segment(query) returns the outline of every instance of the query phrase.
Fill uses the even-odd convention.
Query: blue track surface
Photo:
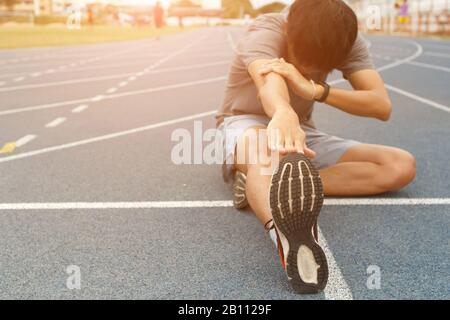
[[[152,40],[62,48],[29,49],[0,51],[0,147],[25,137],[32,139],[8,154],[0,154],[0,243],[0,298],[64,298],[199,299],[222,298],[245,299],[449,299],[450,267],[449,244],[450,204],[382,205],[382,198],[436,199],[446,201],[450,198],[449,142],[450,132],[450,42],[445,41],[375,36],[368,37],[376,67],[382,67],[398,61],[403,63],[381,72],[384,80],[396,90],[390,92],[394,107],[392,119],[386,123],[350,116],[324,104],[316,107],[315,120],[320,130],[365,142],[398,146],[409,151],[417,157],[418,173],[416,181],[402,191],[377,197],[379,204],[326,205],[321,213],[320,226],[332,267],[330,282],[324,294],[299,297],[288,285],[273,245],[251,212],[238,212],[231,207],[183,206],[186,201],[218,201],[231,199],[231,191],[222,182],[219,166],[198,165],[176,166],[169,160],[172,148],[171,134],[175,128],[185,128],[193,132],[193,120],[171,123],[167,121],[215,110],[221,102],[229,63],[233,53],[228,34],[237,42],[242,33],[240,28],[211,28],[169,36],[158,42]],[[105,202],[139,202],[169,201],[179,208],[112,209]],[[82,290],[69,290],[66,286],[68,265],[80,266]],[[380,290],[371,290],[367,288],[368,266],[378,266],[381,273]],[[28,203],[66,204],[67,208],[31,210],[20,207]],[[214,127],[214,118],[210,115],[198,118],[206,129]],[[79,203],[104,204],[104,209],[80,209]],[[127,131],[152,124],[159,125],[139,132]],[[47,125],[60,117],[65,121],[54,127]],[[189,44],[194,44],[175,56],[169,56]],[[13,62],[22,57],[34,58],[27,61]],[[339,79],[341,74],[334,74],[331,79]]]

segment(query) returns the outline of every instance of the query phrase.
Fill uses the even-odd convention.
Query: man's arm
[[[266,75],[260,75],[258,72],[262,65],[266,64],[269,60],[262,59],[256,60],[249,65],[248,71],[252,78],[256,86],[259,98],[263,106],[265,113],[271,118],[278,109],[294,112],[290,104],[290,99],[287,85],[283,77],[275,73],[271,73]]]
[[[359,116],[370,117],[385,121],[389,120],[392,108],[391,101],[385,88],[384,83],[377,71],[373,70],[361,70],[349,75],[348,78],[354,90],[346,90],[334,88],[330,88],[330,93],[325,102],[326,103],[348,113]],[[323,93],[323,87],[319,86],[320,94]]]
[[[292,108],[290,102],[288,87],[283,77],[275,73],[270,73],[263,75],[259,73],[259,69],[270,60],[260,59],[252,62],[249,66],[248,71],[254,81],[257,88],[259,98],[263,106],[265,112],[271,119],[267,129],[268,140],[270,149],[280,151],[281,153],[296,152],[303,152],[305,155],[313,157],[315,155],[313,151],[306,147],[305,134],[300,126],[298,116]]]
[[[391,102],[379,73],[375,70],[367,69],[355,72],[349,75],[348,78],[354,90],[347,90],[335,88],[331,88],[328,96],[325,102],[345,112],[355,115],[367,117],[371,117],[386,121],[389,119],[391,112]],[[274,59],[260,66],[259,73],[263,75],[266,74],[276,73],[284,77],[288,82],[290,86],[296,94],[306,99],[311,96],[308,92],[314,91],[312,84],[305,80],[305,78],[292,64],[288,63],[282,59]],[[323,95],[324,87],[320,85],[316,85],[315,99],[319,98]]]

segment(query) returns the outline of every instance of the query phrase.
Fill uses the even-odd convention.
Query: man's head
[[[289,56],[292,56],[295,61],[292,61],[295,65],[304,69],[329,72],[342,64],[348,55],[356,39],[358,30],[357,19],[355,14],[350,7],[341,0],[296,0],[292,5],[289,13],[286,31],[287,32]]]

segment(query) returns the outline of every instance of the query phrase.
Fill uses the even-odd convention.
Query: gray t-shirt
[[[246,114],[265,115],[263,107],[257,96],[257,89],[248,71],[248,67],[254,60],[263,59],[286,58],[286,36],[284,31],[284,27],[287,21],[287,16],[283,13],[272,13],[259,16],[249,27],[244,36],[237,45],[237,52],[234,57],[230,68],[224,101],[216,116],[217,124],[220,124],[225,116]],[[370,57],[366,42],[359,34],[348,58],[339,69],[345,77],[354,72],[365,69],[374,69],[373,64]],[[312,120],[313,102],[302,99],[290,91],[291,105],[298,115],[301,123],[315,127]],[[325,81],[328,75],[324,73],[318,73],[310,76],[315,81]]]

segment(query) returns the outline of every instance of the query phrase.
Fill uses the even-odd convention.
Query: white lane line
[[[38,136],[34,135],[26,135],[15,142],[16,147],[21,147],[25,145],[33,140]]]
[[[188,70],[209,67],[213,66],[226,65],[230,64],[230,60],[220,60],[222,61],[218,61],[209,63],[196,64],[180,67],[164,68],[158,69],[160,70],[154,70],[147,73],[149,74],[156,74],[170,72]]]
[[[327,198],[323,201],[325,205],[334,206],[389,206],[397,205],[395,206],[408,205],[450,205],[450,198]]]
[[[13,60],[8,60],[0,62],[0,65],[15,63],[23,61],[35,61],[39,60],[41,66],[43,62],[51,62],[49,61],[42,61],[46,58],[50,58],[46,60],[51,60],[52,63],[56,60],[69,60],[74,58],[78,58],[81,56],[79,55],[71,55],[73,56],[66,55],[62,56],[54,55],[40,55],[42,56],[37,56],[21,58],[11,59]]]
[[[0,163],[7,162],[19,159],[26,158],[42,154],[89,144],[93,143],[112,139],[133,134],[142,132],[154,129],[179,123],[193,120],[201,118],[215,114],[218,110],[211,111],[197,114],[157,123],[146,126],[118,132],[87,139],[65,144],[50,147],[22,153],[17,155],[5,157],[0,158]]]
[[[433,69],[446,72],[450,72],[450,68],[447,68],[445,67],[432,64],[415,61],[408,61],[410,62],[405,62],[406,65],[412,65],[426,68]],[[392,58],[388,57],[384,57],[381,55],[376,54],[372,54],[373,57],[386,60],[393,60]]]
[[[110,53],[106,55],[103,55],[94,59],[87,60],[91,62],[97,61],[101,59],[105,59],[113,57],[127,53],[138,50],[143,49],[143,46],[136,46],[130,48],[126,50]],[[61,65],[54,70],[59,72],[63,70],[69,69],[73,70],[74,67],[78,65],[79,62],[75,62],[69,64]],[[6,66],[1,68],[1,70],[12,68],[11,66]],[[21,65],[18,67],[26,67],[28,66],[26,65]],[[21,81],[22,80],[18,80],[14,79],[13,82]],[[39,65],[34,65],[37,66],[42,67],[42,64],[37,64]],[[19,66],[14,66],[15,69]],[[52,70],[51,68],[47,71]],[[29,65],[28,65],[29,68],[31,66]],[[44,71],[44,73],[48,73],[46,72]],[[34,71],[29,71],[32,72]]]
[[[103,95],[98,95],[92,98],[91,99],[92,102],[97,102],[105,99],[105,96]]]
[[[380,72],[399,66],[407,63],[417,58],[422,55],[423,51],[423,47],[415,41],[411,41],[407,40],[409,42],[415,45],[416,47],[416,51],[410,56],[385,65],[376,69],[379,73]],[[343,78],[332,81],[328,83],[331,85],[334,85],[342,83],[347,82],[347,80]]]
[[[13,78],[13,82],[19,82],[24,80],[26,78],[24,77],[18,77],[14,79]]]
[[[2,66],[0,67],[0,71],[2,71],[12,69],[30,68],[34,68],[41,67],[48,68],[55,64],[54,62],[47,62],[49,63],[30,64],[17,64],[13,65],[13,64]],[[34,72],[32,71],[24,71],[25,73],[28,72]]]
[[[426,51],[425,54],[426,55],[437,57],[445,58],[449,58],[450,60],[450,54],[443,53],[439,52]]]
[[[72,113],[79,113],[87,109],[88,107],[88,105],[84,104],[85,105],[81,105],[73,109],[72,108]]]
[[[117,87],[114,87],[107,90],[108,95],[109,94],[115,93],[118,89]]]
[[[89,82],[93,82],[105,80],[109,80],[119,78],[127,77],[136,73],[125,73],[123,74],[119,74],[104,76],[85,78],[54,82],[27,85],[10,87],[0,89],[0,92],[38,88],[54,86],[59,86],[73,84]],[[148,75],[155,74],[170,72],[174,72],[178,71],[189,70],[200,68],[204,68],[213,66],[224,65],[229,64],[229,59],[225,61],[221,61],[210,63],[206,63],[187,66],[179,67],[168,68],[150,71],[147,73]],[[118,85],[124,86],[128,84],[125,80]],[[144,72],[138,72],[136,75],[140,76],[144,75]]]
[[[408,41],[416,46],[416,52],[410,56],[406,57],[407,58],[401,59],[383,66],[377,69],[377,71],[381,72],[382,71],[393,68],[411,61],[419,57],[423,52],[423,48],[421,45],[414,41]]]
[[[437,109],[448,112],[450,113],[450,107],[441,104],[436,102],[417,95],[409,92],[390,85],[385,83],[386,88],[387,88],[392,91],[402,95],[428,105]]]
[[[49,123],[44,126],[47,128],[53,128],[58,126],[67,120],[65,117],[60,117],[55,119]]]
[[[77,209],[140,209],[163,208],[203,208],[226,207],[232,207],[233,205],[232,201],[167,201],[169,202],[161,201],[144,201],[142,202],[83,202],[39,203],[0,203],[0,210],[54,210]]]
[[[327,258],[329,275],[327,286],[325,287],[324,292],[325,298],[328,300],[353,300],[353,296],[348,284],[347,284],[341,270],[338,265],[331,250],[330,249],[326,240],[320,228],[318,228],[319,234],[319,242],[321,245]]]
[[[112,79],[121,78],[128,76],[133,73],[128,73],[124,74],[119,74],[108,76],[95,77],[79,79],[70,80],[54,82],[35,84],[19,86],[11,87],[4,88],[0,89],[0,92],[12,91],[19,90],[39,88],[46,87],[55,86],[59,86],[73,84],[88,82],[92,82]]]
[[[210,83],[218,82],[226,80],[228,78],[225,76],[222,77],[210,78],[202,80],[194,81],[187,82],[173,85],[170,85],[158,87],[147,89],[133,91],[129,91],[121,93],[110,95],[105,98],[107,99],[112,99],[136,95],[149,93],[154,92],[163,91],[180,88],[193,86]],[[1,111],[0,114],[1,116]]]
[[[207,53],[195,54],[197,55],[183,57],[183,58],[181,61],[181,63],[186,63],[183,61],[187,60],[191,60],[200,58],[219,57],[227,57],[231,58],[233,54],[233,52],[223,51],[225,52],[217,53],[213,53],[211,54]]]
[[[202,41],[209,36],[209,33],[205,33],[195,41],[188,44],[184,46],[180,49],[175,51],[161,59],[160,59],[148,66],[144,69],[144,72],[148,72],[154,69],[173,58],[180,55],[192,47],[196,45],[200,42]],[[133,81],[137,77],[131,77],[130,76],[129,81]]]
[[[411,61],[406,63],[409,65],[412,65],[426,68],[433,69],[446,72],[450,72],[450,68],[442,67],[444,66],[439,66],[432,64],[424,63],[416,61]]]
[[[423,43],[423,46],[427,48],[436,48],[441,49],[450,50],[450,46],[443,45],[431,44],[427,43]]]
[[[97,209],[143,209],[164,208],[168,209],[173,208],[208,208],[233,207],[233,202],[229,200],[220,200],[218,201],[144,201],[122,202],[37,202],[15,203],[0,203],[0,210],[55,210],[78,209],[82,210]],[[450,205],[450,198],[334,198],[327,198],[323,201],[325,206],[417,206],[445,206]]]
[[[118,85],[119,87],[123,87],[127,85],[129,83],[126,81],[122,81],[124,82],[120,82]]]
[[[99,65],[87,66],[69,70],[60,71],[59,74],[68,73],[80,72],[92,70],[105,69],[120,68],[124,67],[139,66],[146,65],[146,63],[143,59],[143,61],[139,63],[135,63],[111,64]],[[28,72],[22,72],[20,73],[14,73],[4,74],[0,75],[1,77],[21,75]]]
[[[228,78],[225,76],[222,77],[212,78],[201,80],[159,87],[142,90],[133,91],[129,91],[112,95],[106,96],[105,95],[105,99],[112,99],[135,95],[168,90],[185,87],[194,86],[202,84],[212,83],[226,80]],[[85,98],[83,99],[79,99],[73,100],[40,105],[28,107],[5,110],[0,112],[0,116],[18,113],[23,112],[41,110],[51,108],[62,107],[70,105],[82,103],[91,102],[91,98]]]

